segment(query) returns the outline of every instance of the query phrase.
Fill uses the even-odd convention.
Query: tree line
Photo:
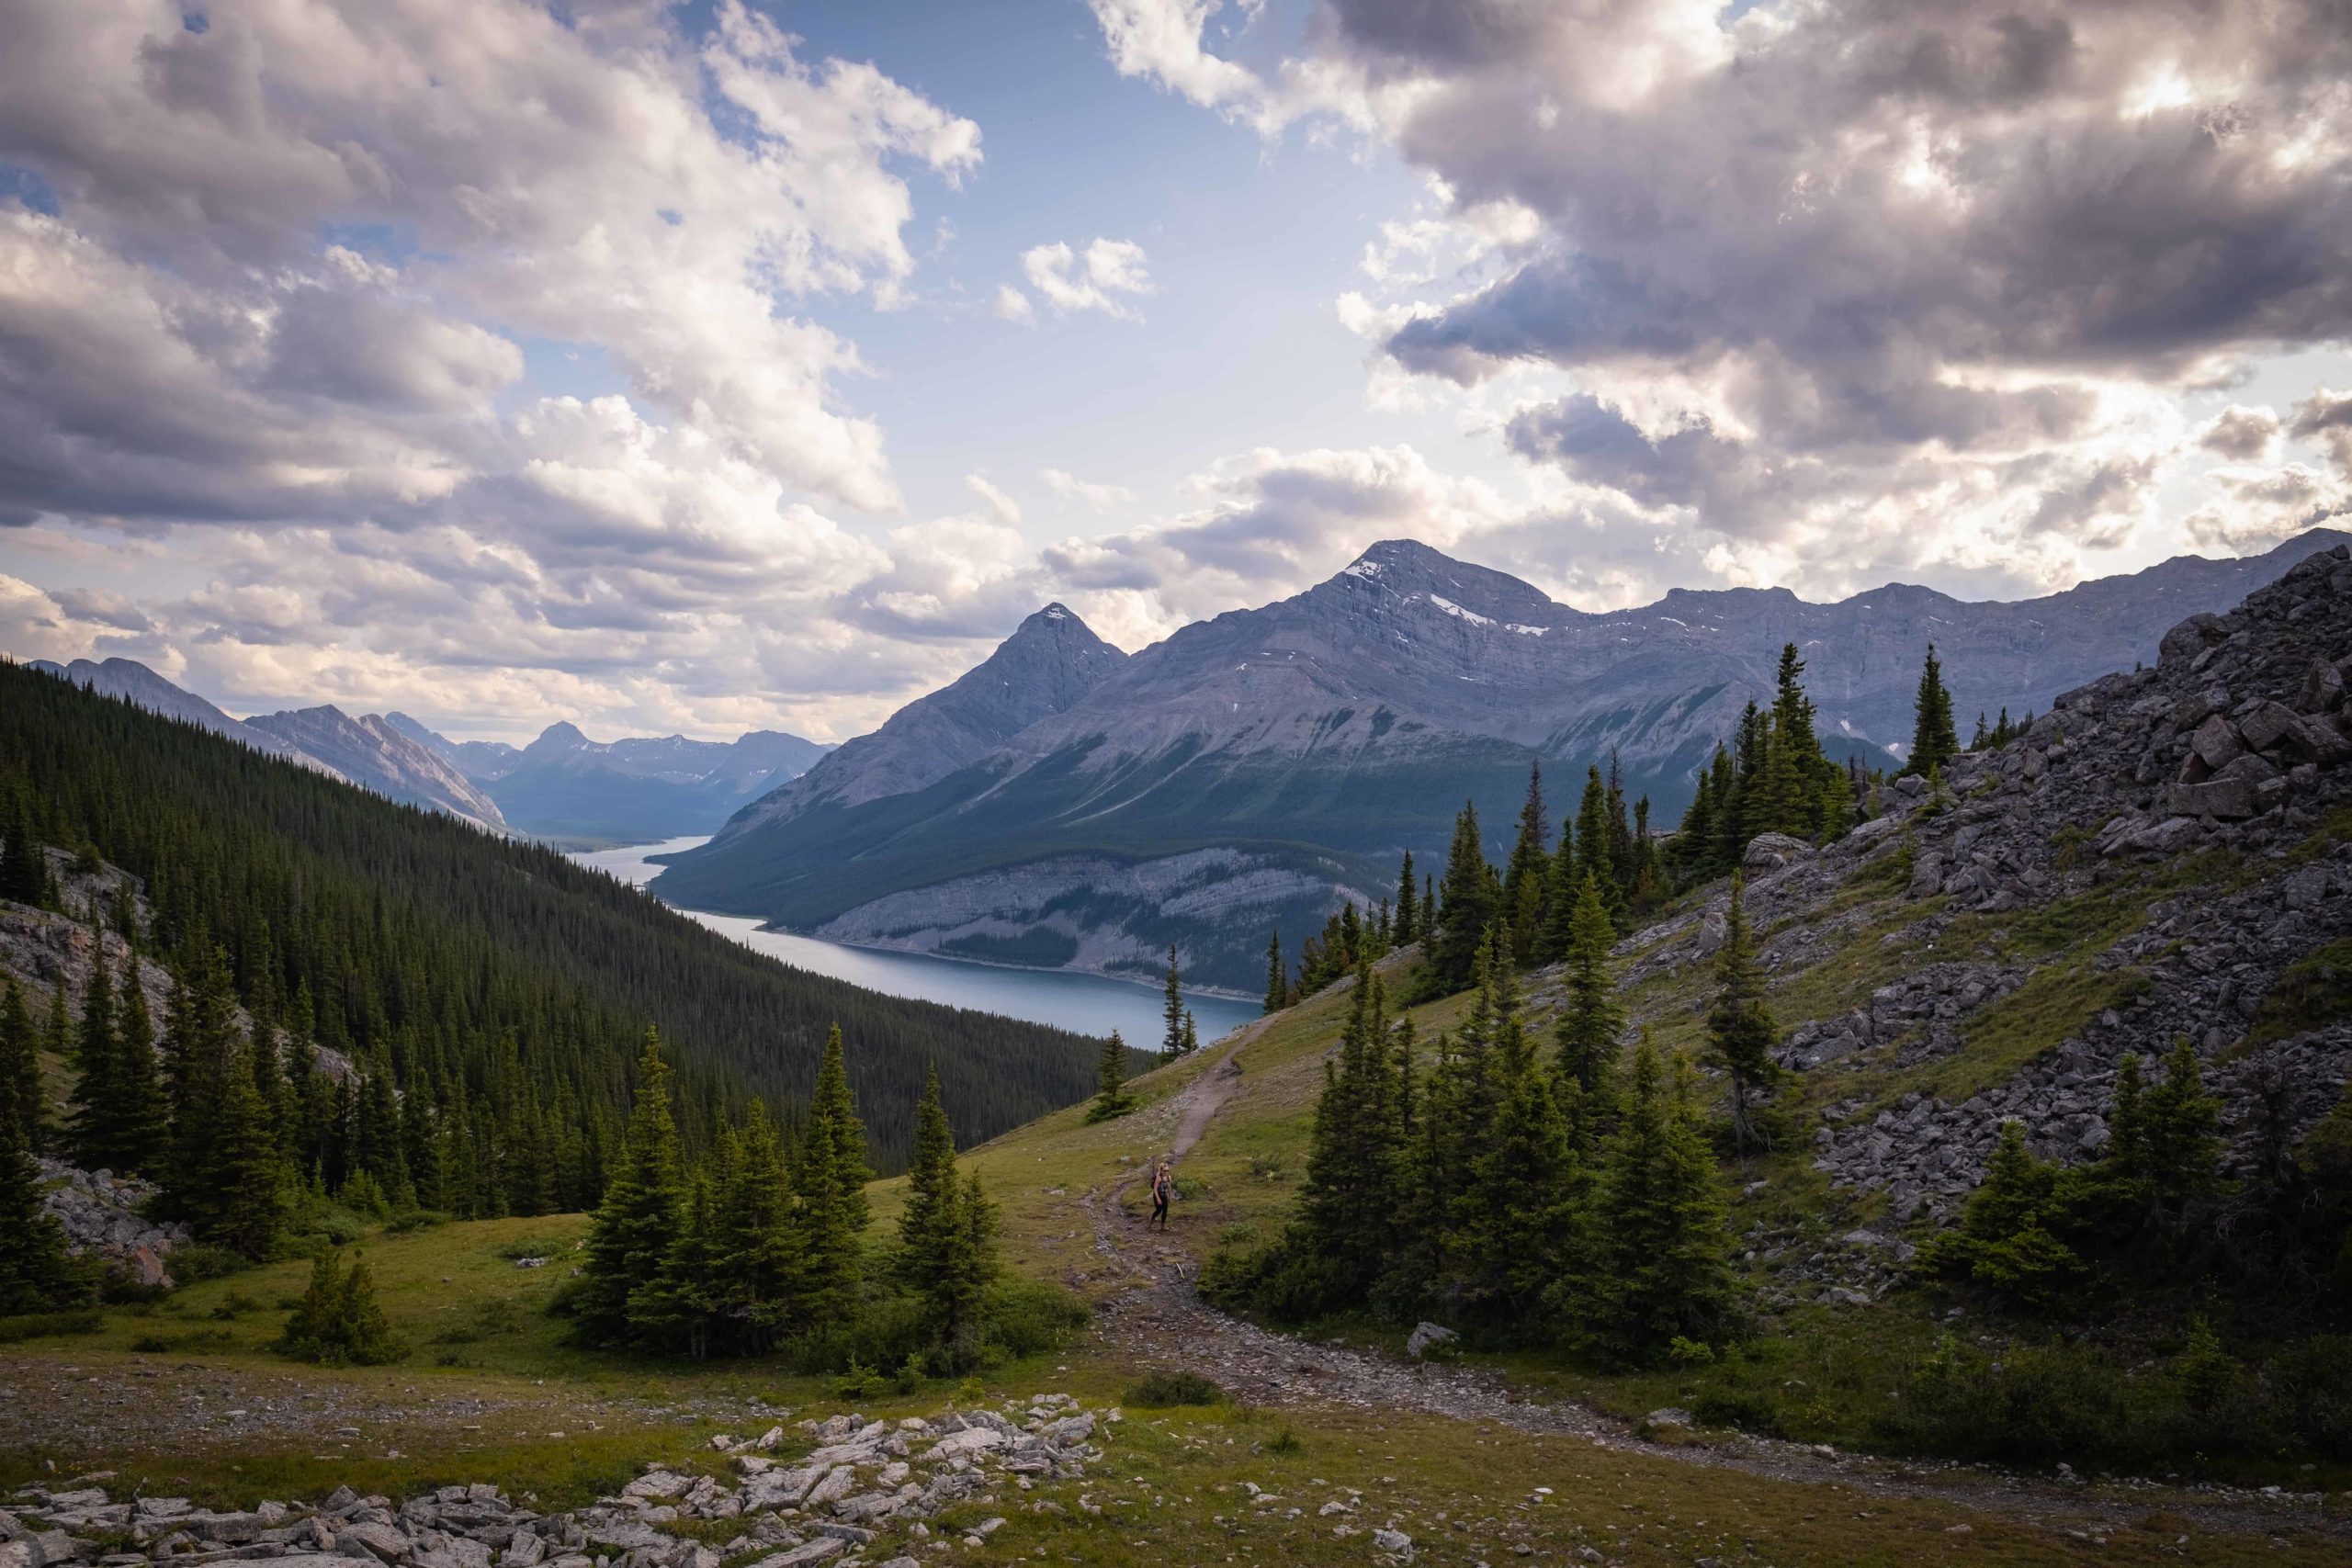
[[[800,1137],[788,1147],[757,1100],[698,1162],[686,1158],[673,1113],[671,1072],[657,1032],[646,1037],[629,1122],[587,1241],[581,1272],[556,1302],[585,1343],[695,1356],[763,1356],[789,1344],[805,1362],[852,1362],[876,1334],[916,1372],[947,1373],[978,1365],[1004,1325],[989,1312],[999,1274],[996,1213],[976,1173],[961,1173],[936,1072],[929,1075],[919,1104],[907,1196],[893,1244],[878,1254],[868,1251],[867,1133],[855,1107],[840,1031],[829,1034]]]
[[[910,1154],[926,1061],[933,1059],[974,1134],[985,1137],[1085,1094],[1095,1042],[1059,1030],[878,995],[780,965],[549,850],[404,806],[17,665],[0,661],[0,897],[61,908],[49,845],[91,872],[119,866],[139,886],[76,911],[228,1011],[254,1040],[250,1076],[267,1102],[293,1095],[312,1129],[299,1161],[335,1189],[362,1172],[389,1190],[401,1175],[456,1213],[532,1213],[594,1202],[622,1119],[637,1038],[650,1021],[683,1043],[673,1071],[682,1136],[698,1150],[756,1093],[791,1118],[811,1089],[826,1029],[838,1021],[864,1043],[858,1070],[881,1163],[895,1169]],[[119,988],[77,1032],[123,1041],[142,1032]],[[313,1049],[349,1069],[316,1082],[307,1066]],[[136,1041],[93,1053],[94,1062],[137,1055]]]
[[[1521,1021],[1510,925],[1492,919],[1473,954],[1477,988],[1467,1019],[1422,1054],[1409,1016],[1390,1021],[1385,978],[1368,965],[1359,970],[1351,1013],[1318,1097],[1297,1212],[1281,1241],[1255,1255],[1218,1254],[1201,1280],[1211,1299],[1292,1322],[1363,1305],[1401,1323],[1428,1317],[1470,1328],[1491,1341],[1557,1344],[1600,1360],[1634,1363],[1725,1337],[1736,1319],[1724,1194],[1694,1067],[1660,1051],[1645,1032],[1624,1052],[1625,1018],[1609,963],[1616,929],[1597,872],[1580,874],[1560,923],[1566,995],[1546,1047]],[[1755,1103],[1777,1077],[1768,1051],[1776,1032],[1756,971],[1736,885],[1708,1028],[1708,1053],[1736,1085],[1735,1138],[1757,1136]]]
[[[1532,765],[1510,850],[1499,869],[1489,861],[1475,802],[1458,813],[1442,876],[1417,876],[1409,850],[1401,858],[1396,892],[1367,910],[1350,901],[1330,915],[1322,932],[1306,939],[1294,967],[1285,968],[1278,931],[1269,943],[1265,1007],[1276,1011],[1405,945],[1424,943],[1423,996],[1452,994],[1474,984],[1477,952],[1491,925],[1500,922],[1522,964],[1555,963],[1567,952],[1568,928],[1583,882],[1591,879],[1613,926],[1624,935],[1679,891],[1733,873],[1752,839],[1771,831],[1822,844],[1841,836],[1873,807],[1886,776],[1854,761],[1834,761],[1823,750],[1798,649],[1792,642],[1781,649],[1771,704],[1747,703],[1733,736],[1718,743],[1676,831],[1662,842],[1652,833],[1648,798],[1627,799],[1616,758],[1589,767],[1577,808],[1561,819],[1556,851],[1552,845],[1540,761]],[[1961,750],[1933,645],[1928,647],[1916,701],[1914,739],[1902,773],[1933,778]],[[1976,746],[2005,744],[2023,730],[2003,711],[1997,728],[1978,719]]]

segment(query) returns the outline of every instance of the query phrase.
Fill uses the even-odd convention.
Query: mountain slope
[[[1683,805],[1690,777],[1749,699],[1769,696],[1781,645],[1800,645],[1827,744],[1888,761],[1905,739],[1922,650],[1936,641],[1966,730],[1976,709],[2022,714],[2081,681],[2144,658],[2183,612],[2225,605],[2336,536],[2323,532],[2247,561],[2182,559],[2036,602],[1971,605],[1923,588],[1891,586],[1833,605],[1810,605],[1783,590],[1670,593],[1657,605],[1595,615],[1555,604],[1528,584],[1406,540],[1380,544],[1332,579],[1289,599],[1182,628],[989,750],[892,795],[888,775],[858,774],[856,788],[826,788],[827,767],[739,817],[712,846],[677,860],[656,886],[665,897],[848,938],[955,952],[956,942],[1030,941],[1092,968],[1136,967],[1173,940],[1211,984],[1254,988],[1270,925],[1291,949],[1341,897],[1379,897],[1404,848],[1427,862],[1442,852],[1464,797],[1481,807],[1491,846],[1518,807],[1531,761],[1546,763],[1556,822],[1590,764],[1619,758],[1630,795],[1650,794],[1661,826]],[[829,766],[848,775],[863,744],[853,741]],[[1193,856],[1224,855],[1210,873]]]
[[[1125,653],[1101,640],[1076,614],[1055,603],[1030,615],[989,658],[947,686],[906,705],[875,731],[843,744],[794,783],[754,803],[725,826],[719,840],[733,839],[768,823],[788,821],[821,806],[854,807],[871,800],[919,791],[983,757],[1026,728],[1079,702],[1127,660]]]
[[[496,804],[445,758],[399,730],[380,716],[369,715],[355,719],[331,705],[256,716],[244,722],[247,728],[279,739],[298,752],[329,764],[340,776],[398,801],[440,809],[488,828],[505,826]]]
[[[316,759],[306,759],[300,748],[285,739],[233,718],[204,698],[177,686],[138,661],[117,658],[98,662],[80,659],[64,667],[46,660],[30,660],[25,667],[130,703],[148,712],[195,725],[268,755],[310,761],[331,772],[332,768]]]
[[[655,1023],[678,1046],[688,1082],[683,1116],[705,1125],[713,1108],[754,1092],[786,1105],[807,1095],[828,1026],[842,1025],[860,1102],[885,1158],[903,1153],[926,1068],[935,1062],[961,1131],[983,1137],[1091,1089],[1095,1043],[1064,1032],[873,993],[767,959],[544,847],[492,836],[448,818],[400,808],[374,795],[10,664],[0,663],[0,800],[28,791],[35,818],[138,878],[154,900],[157,950],[175,953],[196,931],[224,948],[244,1000],[290,1021],[311,1010],[321,1043],[358,1059],[381,1052],[406,1089],[478,1097],[510,1072],[526,1074],[542,1111],[619,1108],[643,1028]],[[499,1065],[511,1031],[518,1063]]]

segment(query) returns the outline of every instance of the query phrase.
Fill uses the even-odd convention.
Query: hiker
[[[1150,1219],[1147,1221],[1147,1229],[1153,1221],[1157,1221],[1164,1232],[1168,1227],[1169,1209],[1173,1189],[1172,1172],[1169,1162],[1163,1159],[1158,1166],[1151,1182],[1153,1206]]]

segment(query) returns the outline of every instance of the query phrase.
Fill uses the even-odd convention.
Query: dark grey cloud
[[[1823,496],[1804,468],[1816,456],[1846,473],[1857,499],[1901,468],[1934,493],[1973,476],[2051,481],[2023,524],[2095,542],[2143,475],[2150,453],[2083,450],[2103,426],[2100,386],[2177,389],[2246,356],[2352,339],[2352,10],[2337,0],[2219,6],[2201,0],[1839,0],[1758,6],[1732,22],[1713,5],[1586,0],[1325,0],[1315,47],[1391,94],[1391,133],[1405,158],[1441,177],[1457,211],[1509,203],[1539,218],[1544,237],[1462,298],[1426,303],[1384,342],[1406,369],[1466,383],[1528,364],[1589,379],[1593,392],[1521,415],[1507,426],[1513,449],[1651,504],[1702,506],[1728,533],[1770,531]],[[1688,414],[1632,413],[1625,390],[1670,379],[1695,400]],[[2251,451],[2256,433],[2242,423],[2203,438]]]

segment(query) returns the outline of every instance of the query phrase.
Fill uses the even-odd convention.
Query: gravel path
[[[1272,1332],[1209,1308],[1193,1292],[1194,1260],[1182,1247],[1135,1222],[1122,1201],[1148,1168],[1138,1169],[1078,1198],[1092,1226],[1094,1251],[1129,1283],[1098,1311],[1098,1333],[1145,1365],[1206,1374],[1247,1404],[1363,1410],[1393,1409],[1494,1425],[1531,1434],[1584,1438],[1610,1450],[1789,1483],[1840,1486],[1867,1495],[1938,1501],[2064,1526],[2127,1523],[2160,1507],[2218,1532],[2314,1530],[2352,1540],[2352,1517],[2324,1512],[2319,1503],[2225,1487],[2185,1488],[2136,1482],[2071,1487],[1982,1467],[1890,1461],[1740,1434],[1697,1447],[1644,1441],[1624,1422],[1577,1403],[1526,1398],[1497,1374],[1464,1367],[1406,1361]],[[1231,1039],[1212,1048],[1224,1054],[1168,1102],[1176,1121],[1170,1158],[1189,1153],[1241,1079],[1234,1051],[1243,1041]]]

